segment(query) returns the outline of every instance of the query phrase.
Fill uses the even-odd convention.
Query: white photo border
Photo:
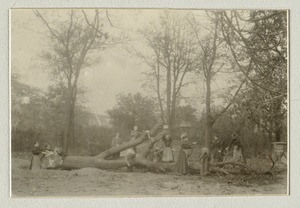
[[[36,0],[18,1],[2,0],[0,6],[0,61],[1,65],[0,70],[0,144],[1,149],[0,153],[0,195],[1,207],[20,207],[24,208],[35,207],[61,207],[65,208],[70,207],[156,207],[220,207],[224,208],[231,207],[298,207],[300,203],[300,155],[298,151],[300,150],[300,141],[297,127],[300,126],[300,92],[300,70],[296,68],[300,66],[299,62],[300,52],[300,25],[298,21],[300,20],[300,0],[294,0],[277,1],[271,0],[172,0],[112,0],[108,1],[102,0],[91,0],[87,1],[81,0]],[[10,63],[9,48],[10,44],[9,37],[9,9],[16,8],[93,8],[97,7],[114,8],[167,8],[190,9],[285,9],[289,10],[289,30],[290,34],[289,49],[290,53],[289,60],[289,83],[290,87],[289,94],[289,148],[290,152],[289,191],[289,196],[269,196],[221,197],[160,197],[118,198],[90,198],[86,197],[76,198],[72,197],[50,198],[45,197],[41,198],[10,198],[10,150],[9,89],[9,67]]]

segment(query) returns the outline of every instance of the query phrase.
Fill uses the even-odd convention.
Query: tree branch
[[[214,123],[220,116],[224,114],[233,103],[233,102],[237,96],[243,85],[246,81],[247,79],[245,78],[241,83],[240,85],[234,94],[231,100],[227,105],[219,114],[215,115],[212,119],[212,123]],[[249,63],[247,74],[250,72],[251,66],[251,61],[250,64]]]

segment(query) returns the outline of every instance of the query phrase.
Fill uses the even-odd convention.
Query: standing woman
[[[32,150],[32,153],[33,155],[31,159],[30,168],[28,169],[32,170],[36,170],[41,168],[41,159],[40,155],[42,152],[42,151],[39,146],[39,143],[37,142],[36,141]]]
[[[193,147],[190,143],[189,145],[188,137],[186,133],[183,133],[181,136],[181,148],[179,152],[179,153],[175,167],[175,171],[178,173],[185,175],[188,173],[188,150],[192,148]]]
[[[120,137],[120,133],[118,132],[117,131],[116,135],[112,140],[111,146],[112,148],[117,147],[119,147],[122,143],[122,139]],[[119,158],[120,156],[120,152],[119,152],[113,155],[114,160],[115,159]]]
[[[134,128],[131,132],[130,134],[131,136],[130,141],[132,141],[138,139],[141,134],[138,130],[138,126],[134,126]],[[134,150],[135,153],[136,151],[136,147],[135,145],[132,149]]]
[[[218,162],[222,162],[223,160],[223,140],[217,135],[215,135],[211,142],[210,146],[211,152],[211,163]]]
[[[240,139],[237,134],[233,133],[232,136],[232,138],[229,145],[226,149],[227,152],[231,150],[233,146],[233,155],[232,160],[236,162],[242,162],[244,161],[243,157],[243,153],[242,146]]]
[[[129,160],[135,157],[136,153],[137,153],[137,149],[135,145],[134,147],[130,147],[130,148],[126,150],[126,154],[125,159],[127,163],[127,168],[129,172],[132,172],[133,170],[133,166],[131,166]],[[134,126],[134,129],[132,130],[130,135],[131,135],[130,141],[134,141],[134,140],[138,139],[138,138],[141,134],[138,130],[138,126]]]
[[[164,147],[162,155],[162,161],[165,162],[172,162],[174,161],[174,157],[172,149],[172,139],[169,134],[165,134],[167,135],[164,135],[162,140],[164,143]]]

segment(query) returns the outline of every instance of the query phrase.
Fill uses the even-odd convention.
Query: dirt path
[[[12,164],[12,197],[44,196],[135,196],[140,195],[147,196],[154,195],[158,196],[177,195],[198,195],[241,195],[282,194],[286,194],[286,172],[282,173],[274,179],[266,178],[261,179],[259,184],[253,181],[242,178],[222,176],[201,177],[193,175],[187,176],[180,176],[172,174],[162,174],[135,172],[129,173],[124,170],[116,171],[107,171],[91,168],[86,168],[78,170],[69,171],[53,170],[47,170],[31,171],[27,169],[29,160],[13,159]]]

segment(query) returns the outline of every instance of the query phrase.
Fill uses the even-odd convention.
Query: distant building
[[[107,127],[111,127],[109,116],[105,115],[96,114],[92,114],[91,118],[89,122],[90,125],[96,126]]]

